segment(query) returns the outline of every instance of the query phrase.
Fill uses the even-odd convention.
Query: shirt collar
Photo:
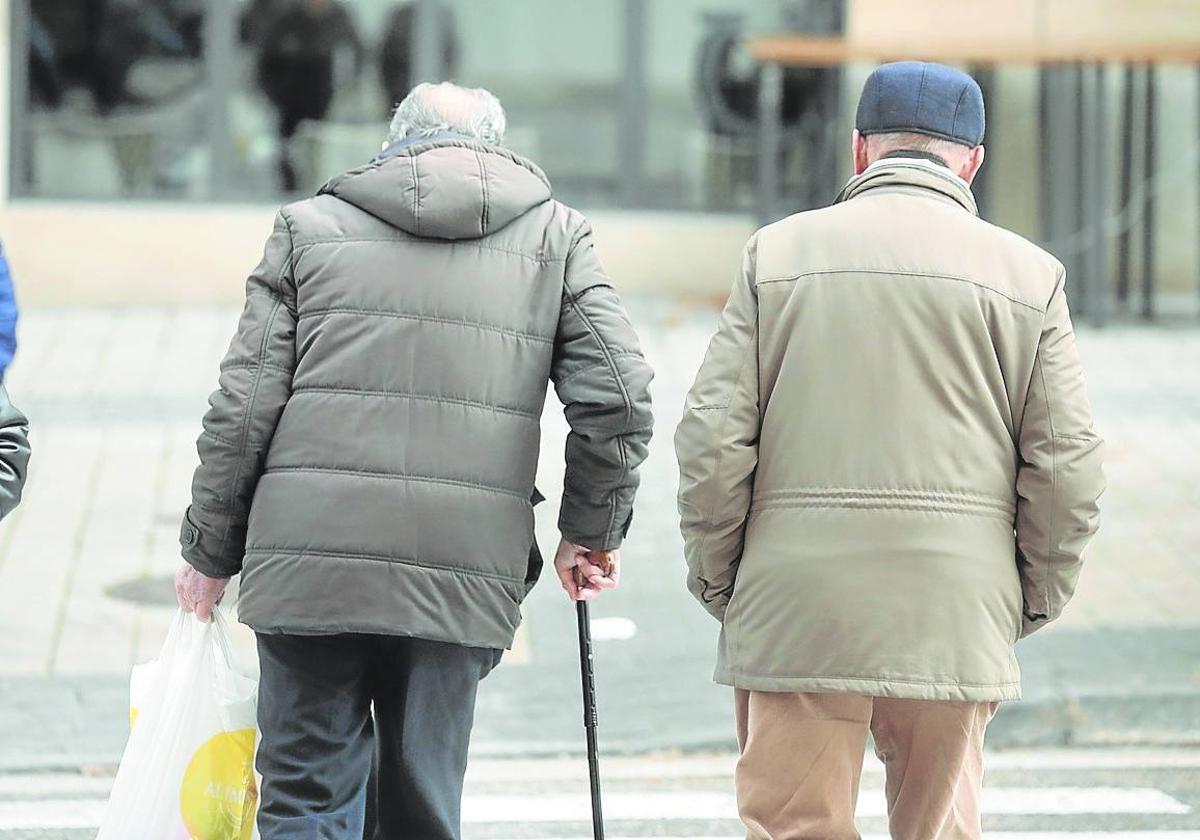
[[[448,140],[470,140],[465,136],[451,131],[443,131],[428,135],[416,135],[393,142],[372,160],[373,163],[382,161],[394,156],[404,149],[423,143],[435,143]]]

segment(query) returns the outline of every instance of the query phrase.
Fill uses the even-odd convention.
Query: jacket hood
[[[936,163],[916,158],[884,158],[873,163],[861,174],[851,178],[836,199],[838,203],[875,189],[904,190],[924,190],[939,194],[955,202],[974,215],[978,215],[978,209],[969,185],[946,168]]]
[[[454,240],[480,238],[498,230],[551,197],[551,186],[542,171],[530,162],[506,150],[462,138],[441,138],[404,145],[390,154],[329,181],[319,192],[333,195],[405,231],[423,237]]]

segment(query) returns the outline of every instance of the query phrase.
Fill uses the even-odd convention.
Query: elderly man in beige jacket
[[[855,174],[832,207],[798,214],[756,232],[745,249],[742,269],[692,390],[676,438],[681,474],[679,499],[691,591],[722,624],[717,681],[734,687],[740,758],[735,776],[740,812],[752,838],[856,838],[853,815],[868,731],[887,770],[886,790],[893,838],[979,838],[983,734],[999,703],[1021,694],[1013,643],[1057,618],[1075,588],[1083,549],[1098,527],[1101,458],[1067,306],[1063,266],[1019,236],[979,220],[969,184],[983,162],[983,98],[968,75],[941,65],[905,62],[877,68],[865,85],[853,140]]]

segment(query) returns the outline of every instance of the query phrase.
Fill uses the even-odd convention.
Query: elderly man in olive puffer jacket
[[[596,257],[589,225],[580,214],[554,200],[546,177],[534,164],[500,147],[505,116],[494,96],[448,85],[419,85],[398,108],[384,152],[372,162],[330,181],[317,196],[282,209],[262,262],[249,279],[245,310],[205,419],[191,506],[181,528],[185,565],[176,583],[182,605],[206,616],[230,577],[240,572],[239,618],[257,632],[261,662],[259,767],[264,777],[259,822],[262,838],[355,837],[362,833],[364,789],[375,744],[379,757],[378,837],[457,838],[463,775],[477,685],[512,642],[523,601],[541,570],[533,530],[541,415],[548,384],[553,382],[570,423],[556,571],[572,598],[589,598],[616,585],[616,569],[652,427],[648,386],[652,375],[616,293]]]

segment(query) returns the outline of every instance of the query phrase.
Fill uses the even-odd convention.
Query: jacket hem
[[[368,553],[357,551],[342,551],[315,549],[289,546],[278,546],[256,545],[246,549],[245,556],[290,554],[300,556],[321,557],[339,560],[358,560],[390,563],[435,572],[443,572],[455,575],[491,580],[514,585],[528,583],[524,576],[503,574],[495,572],[436,563],[388,554]]]
[[[312,551],[251,552],[242,578],[237,607],[240,622],[263,635],[319,636],[353,634],[405,637],[491,649],[509,649],[521,619],[519,604],[529,588],[525,580],[509,581],[475,574],[463,569],[437,568],[398,561],[386,562],[354,556],[331,555],[319,559]]]
[[[983,684],[969,684],[950,681],[928,681],[888,677],[778,676],[741,674],[726,668],[718,668],[714,676],[716,683],[740,689],[769,692],[802,692],[862,695],[866,696],[941,701],[988,702],[1019,700],[1021,696],[1020,681]]]
[[[343,622],[316,624],[306,623],[271,625],[251,619],[239,618],[240,622],[259,635],[320,636],[341,635],[346,634],[388,636],[402,638],[414,638],[429,641],[453,644],[464,647],[494,650],[511,650],[512,641],[498,644],[498,640],[481,638],[464,640],[450,635],[425,632],[409,632],[385,625],[368,622]]]

